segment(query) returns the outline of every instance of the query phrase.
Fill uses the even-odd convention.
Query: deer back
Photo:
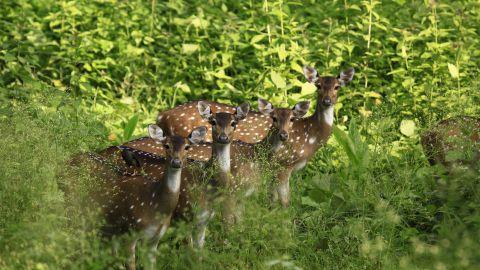
[[[171,134],[178,134],[183,136],[191,131],[194,127],[201,126],[208,126],[208,122],[199,115],[197,107],[199,101],[193,101],[176,107],[172,109],[159,113],[157,120],[157,125]],[[245,120],[239,122],[233,139],[243,141],[249,143],[255,143],[261,141],[267,134],[272,124],[272,121],[269,117],[257,112],[250,111]],[[230,105],[223,104],[215,102],[203,101],[210,106],[212,113],[222,112],[233,113],[235,112],[235,107]],[[212,141],[211,130],[209,126],[206,139],[207,143]]]
[[[480,118],[461,116],[440,121],[437,125],[425,132],[421,137],[422,146],[428,160],[431,165],[442,164],[447,167],[451,166],[455,163],[467,163],[478,162],[480,158]]]

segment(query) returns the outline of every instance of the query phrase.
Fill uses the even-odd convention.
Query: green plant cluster
[[[144,135],[146,125],[153,122],[158,112],[190,100],[207,99],[233,104],[264,98],[279,106],[292,105],[301,100],[315,100],[314,89],[302,76],[302,65],[313,64],[321,75],[338,75],[343,68],[354,67],[356,72],[353,82],[340,90],[336,111],[336,127],[331,140],[304,169],[292,178],[292,207],[285,209],[269,206],[267,194],[260,193],[246,203],[244,220],[231,231],[226,232],[218,220],[211,223],[206,249],[194,252],[183,242],[188,233],[188,224],[178,224],[170,229],[157,254],[159,268],[202,269],[224,268],[247,269],[357,269],[361,268],[404,269],[474,269],[480,267],[480,217],[479,170],[447,175],[441,166],[428,166],[418,139],[421,133],[440,119],[457,115],[480,116],[480,89],[478,80],[480,61],[480,3],[474,0],[452,1],[365,0],[361,1],[277,1],[158,1],[78,0],[68,1],[0,1],[0,238],[0,269],[92,269],[119,268],[121,264],[97,233],[98,221],[88,209],[88,191],[94,184],[85,170],[65,171],[67,162],[74,153],[98,149]]]

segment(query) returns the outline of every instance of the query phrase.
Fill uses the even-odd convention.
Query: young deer
[[[135,249],[137,241],[142,237],[152,242],[152,251],[156,250],[159,240],[163,235],[168,227],[173,213],[177,206],[179,198],[182,174],[182,168],[185,162],[187,152],[191,144],[195,145],[201,142],[206,134],[206,127],[202,126],[194,129],[188,138],[177,135],[169,136],[164,136],[162,129],[155,125],[150,125],[148,131],[155,144],[161,145],[165,150],[165,157],[160,157],[132,149],[130,154],[126,154],[127,160],[133,152],[135,163],[141,164],[141,173],[134,175],[122,175],[108,179],[103,179],[107,189],[101,196],[104,203],[103,208],[106,220],[103,230],[106,235],[114,235],[126,233],[130,231],[140,232],[142,236],[137,238],[129,245],[130,255],[129,269],[135,269]]]
[[[234,113],[219,112],[212,115],[209,107],[200,102],[198,105],[198,110],[203,118],[212,126],[212,133],[213,143],[202,144],[192,148],[193,158],[202,161],[207,161],[205,168],[207,171],[212,168],[215,172],[213,176],[215,186],[227,192],[231,186],[230,163],[231,159],[230,154],[230,148],[237,125],[246,118],[249,111],[249,105],[245,103],[237,107]],[[211,196],[208,195],[209,191],[204,189],[199,198],[192,198],[193,189],[200,180],[194,177],[195,173],[191,172],[184,179],[179,203],[176,212],[176,216],[180,217],[191,208],[190,202],[197,201],[200,207],[200,212],[196,217],[195,223],[197,227],[193,236],[193,244],[199,247],[203,247],[204,243],[206,227],[210,216],[214,212],[210,209],[210,204]],[[223,200],[222,215],[225,221],[231,224],[231,201],[227,193]],[[194,152],[199,152],[204,153],[210,151],[210,156],[207,160],[206,156],[201,158]],[[203,183],[210,182],[210,179],[201,179]]]
[[[478,165],[480,160],[480,119],[466,116],[461,116],[440,121],[437,125],[425,132],[421,137],[421,142],[427,158],[431,165],[443,164],[450,172],[455,164],[462,164],[472,166]]]

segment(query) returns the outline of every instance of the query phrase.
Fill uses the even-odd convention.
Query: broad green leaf
[[[459,77],[459,73],[458,69],[455,65],[448,63],[448,69],[452,78],[457,78]]]
[[[252,44],[254,44],[262,40],[265,36],[264,34],[261,34],[253,36],[250,42]]]
[[[123,139],[125,141],[126,141],[130,140],[132,136],[136,126],[138,122],[138,115],[135,115],[131,117],[125,126],[124,130]]]
[[[175,84],[175,88],[176,87],[182,90],[183,93],[191,93],[191,91],[190,87],[186,84],[185,84],[182,82],[178,82]]]
[[[307,82],[305,82],[302,86],[301,90],[301,94],[304,95],[309,95],[314,94],[316,90],[316,86],[314,84]]]
[[[199,51],[199,45],[197,44],[182,44],[182,53],[185,54],[191,54],[197,51],[198,49]]]
[[[296,71],[303,74],[303,69],[297,62],[293,61],[291,63],[291,68]]]
[[[281,44],[278,48],[278,54],[280,61],[284,61],[287,58],[288,54],[286,51],[285,46],[285,44]]]
[[[400,132],[404,135],[408,137],[410,137],[414,135],[415,133],[415,122],[412,120],[402,120],[400,126]]]
[[[129,44],[128,43],[126,50],[127,55],[132,56],[140,56],[143,52],[144,54],[144,49],[133,46]]]
[[[284,78],[281,75],[274,71],[272,71],[271,74],[271,79],[273,83],[274,83],[277,88],[282,89],[286,87],[286,83]]]
[[[402,86],[405,88],[409,88],[413,85],[415,81],[414,78],[412,78],[408,77],[410,78],[405,78],[402,83]]]

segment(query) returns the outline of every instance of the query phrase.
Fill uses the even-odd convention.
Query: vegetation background
[[[293,200],[290,208],[270,207],[265,192],[248,202],[244,220],[230,232],[224,232],[218,221],[210,227],[206,249],[193,252],[183,241],[189,226],[180,224],[170,229],[158,252],[159,268],[202,269],[478,269],[480,265],[480,186],[479,171],[447,178],[439,166],[429,167],[419,143],[419,134],[440,119],[457,115],[480,116],[479,66],[480,62],[480,3],[476,0],[450,1],[355,1],[285,0],[241,1],[194,0],[190,1],[48,0],[0,1],[0,269],[93,269],[116,268],[121,264],[96,234],[97,220],[87,200],[92,181],[84,170],[66,171],[65,164],[73,153],[98,149],[144,135],[146,125],[154,121],[156,113],[190,100],[203,98],[234,104],[247,100],[254,104],[258,96],[268,99],[277,105],[293,105],[296,101],[314,98],[312,86],[306,83],[301,73],[302,65],[312,64],[323,74],[338,75],[342,68],[355,67],[356,73],[353,82],[341,91],[336,110],[336,132],[307,168],[294,176],[291,183]]]

